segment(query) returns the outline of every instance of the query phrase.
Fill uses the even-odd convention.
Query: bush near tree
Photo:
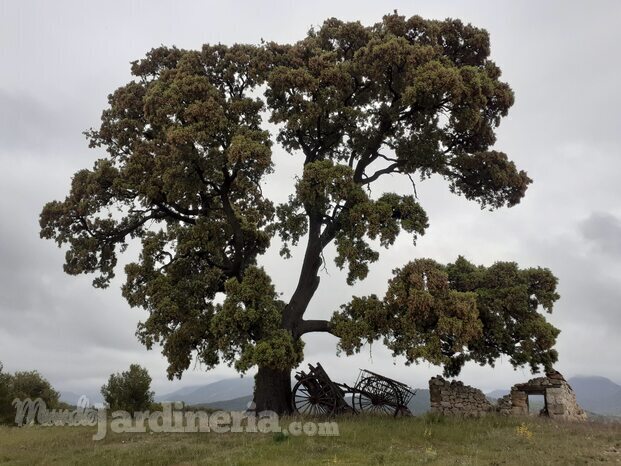
[[[50,382],[46,379],[37,371],[20,371],[13,374],[4,372],[2,363],[0,363],[0,422],[7,424],[13,424],[15,417],[15,409],[12,404],[14,399],[24,400],[28,398],[32,400],[39,398],[44,401],[48,409],[55,409],[64,406],[59,400],[59,393],[51,386]]]
[[[153,403],[154,392],[150,390],[150,387],[152,379],[146,369],[136,364],[131,364],[129,370],[121,373],[111,374],[107,383],[101,387],[101,392],[107,405],[112,411],[121,410],[130,412],[149,410]]]

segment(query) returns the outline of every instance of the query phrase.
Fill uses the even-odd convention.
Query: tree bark
[[[279,370],[263,367],[259,367],[258,371],[255,378],[254,398],[256,413],[267,410],[273,411],[281,415],[291,414],[293,410],[291,399],[291,370]]]
[[[298,339],[305,333],[316,331],[330,332],[329,321],[311,320],[305,321],[303,317],[314,294],[318,287],[320,279],[318,273],[322,263],[321,253],[325,246],[334,238],[336,231],[335,225],[331,224],[321,233],[321,219],[315,214],[309,212],[309,235],[301,272],[296,289],[293,294],[283,313],[283,328],[291,332],[294,339]],[[281,371],[260,367],[255,378],[254,400],[257,412],[268,410],[274,411],[279,414],[291,414],[293,410],[291,392],[291,370]]]

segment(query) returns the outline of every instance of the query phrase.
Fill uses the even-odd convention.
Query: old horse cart
[[[316,366],[309,364],[309,372],[299,371],[295,377],[297,381],[292,391],[292,401],[293,407],[297,413],[312,415],[330,415],[350,413],[356,414],[361,413],[396,415],[412,415],[407,405],[415,394],[415,390],[400,382],[367,370],[361,370],[357,380],[353,387],[346,384],[338,383],[331,380],[321,365],[318,362]]]

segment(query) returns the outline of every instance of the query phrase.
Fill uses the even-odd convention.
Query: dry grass
[[[482,419],[443,418],[429,415],[403,419],[359,417],[338,419],[340,437],[299,437],[252,433],[140,434],[109,434],[103,441],[95,442],[91,438],[96,428],[74,427],[34,427],[18,428],[0,427],[0,464],[126,464],[165,465],[216,464],[220,465],[291,464],[413,464],[462,465],[621,464],[621,424],[583,423],[563,423],[537,418],[504,418],[494,416]],[[286,427],[292,419],[283,419],[280,425]]]

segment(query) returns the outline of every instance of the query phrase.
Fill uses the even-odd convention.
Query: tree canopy
[[[24,400],[29,398],[34,401],[39,398],[44,401],[48,409],[55,409],[60,407],[59,396],[59,392],[52,387],[49,381],[42,376],[38,371],[18,371],[12,374],[3,371],[3,366],[0,361],[0,423],[13,424],[15,420],[16,411],[12,403],[15,399]]]
[[[460,260],[447,268],[421,260],[401,269],[427,268],[431,281],[441,276],[438,291],[420,290],[427,299],[433,296],[439,319],[418,318],[406,325],[401,316],[408,299],[395,289],[416,285],[397,273],[385,298],[354,298],[332,321],[303,319],[317,286],[324,247],[335,243],[337,267],[346,269],[348,284],[364,279],[379,255],[372,241],[389,248],[403,229],[415,241],[428,227],[428,218],[415,193],[384,192],[372,195],[370,185],[390,173],[424,180],[433,175],[444,178],[450,190],[491,209],[518,204],[531,181],[505,154],[494,149],[495,130],[513,103],[513,94],[491,59],[488,32],[457,20],[426,20],[417,16],[406,18],[395,13],[370,26],[330,18],[295,44],[206,45],[199,51],[159,47],[131,65],[132,80],[111,94],[99,128],[87,132],[91,147],[105,149],[108,154],[74,176],[67,199],[48,203],[41,212],[41,236],[68,246],[64,268],[68,274],[95,273],[94,286],[106,287],[114,276],[118,256],[133,239],[142,243],[139,259],[125,267],[127,278],[122,292],[130,305],[146,309],[150,315],[139,327],[138,336],[149,348],[159,342],[169,363],[168,376],[181,376],[195,355],[208,369],[224,361],[243,371],[255,365],[281,371],[292,368],[302,359],[302,334],[325,330],[343,338],[340,345],[348,352],[359,347],[361,337],[387,336],[390,348],[412,360],[422,357],[450,366],[449,372],[456,373],[465,358],[487,363],[500,354],[509,354],[517,364],[552,362],[556,354],[547,350],[555,332],[543,321],[534,319],[538,307],[527,292],[489,286],[482,268],[473,268],[470,289],[445,278],[467,266]],[[292,295],[281,301],[267,273],[256,263],[275,236],[281,240],[283,258],[291,256],[291,247],[305,240],[304,257],[297,286]],[[272,171],[271,146],[276,143],[298,158],[303,169],[288,201],[277,206],[263,195],[261,185]],[[515,298],[547,337],[543,349],[521,350],[527,339],[518,330],[496,329],[510,323],[503,307],[488,301]],[[501,263],[527,288],[534,273]],[[368,322],[362,336],[355,329],[368,311],[385,322]],[[555,280],[542,270],[550,287],[544,305],[551,309]],[[275,139],[267,132],[264,117],[278,126]],[[493,299],[477,288],[492,289]],[[499,334],[484,335],[489,328]],[[467,356],[458,348],[468,346]]]
[[[153,402],[154,392],[150,390],[150,385],[152,380],[147,370],[139,365],[135,364],[131,364],[128,371],[110,375],[107,383],[102,386],[101,393],[110,409],[114,411],[119,410],[123,410],[132,413],[136,411],[142,411],[149,410]]]
[[[380,299],[375,295],[354,298],[332,317],[332,326],[340,338],[339,347],[348,354],[359,351],[363,345],[380,339],[396,355],[404,355],[408,364],[422,359],[444,367],[445,376],[457,376],[467,361],[494,366],[496,359],[508,354],[510,363],[516,367],[528,364],[535,373],[541,367],[550,369],[558,356],[553,347],[559,331],[549,324],[538,311],[540,307],[551,312],[554,303],[559,297],[555,291],[558,280],[547,269],[533,268],[522,270],[515,263],[498,262],[489,267],[475,266],[460,256],[454,263],[443,266],[430,259],[418,259],[394,271],[384,298]]]

